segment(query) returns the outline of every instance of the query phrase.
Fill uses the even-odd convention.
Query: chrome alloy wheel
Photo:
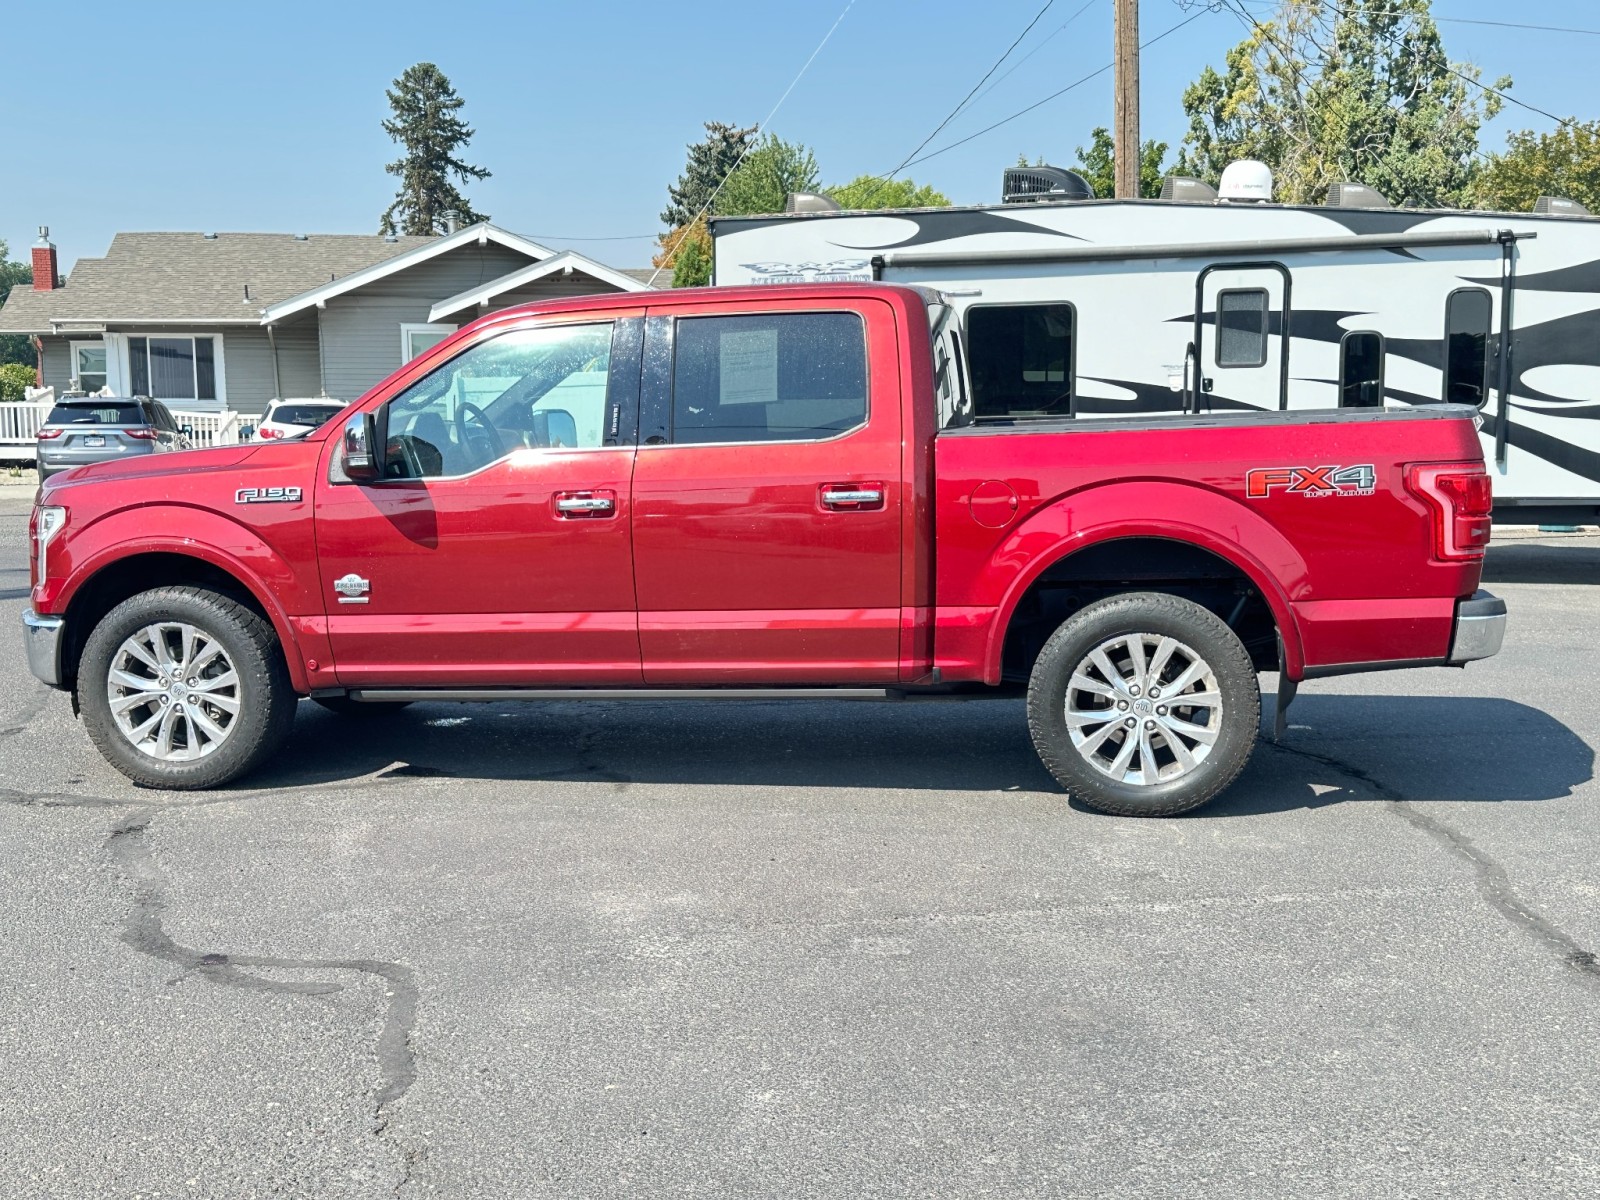
[[[1076,665],[1066,691],[1065,718],[1074,748],[1088,763],[1116,782],[1134,786],[1166,784],[1186,776],[1208,758],[1222,730],[1223,705],[1214,671],[1193,649],[1174,638],[1147,632],[1116,636],[1101,643]]]
[[[192,625],[179,622],[161,622],[141,628],[122,642],[113,656],[107,679],[107,693],[111,714],[121,735],[142,753],[162,761],[190,761],[214,752],[233,732],[241,707],[240,682],[231,659],[216,638]]]

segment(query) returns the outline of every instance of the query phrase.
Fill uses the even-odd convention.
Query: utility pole
[[[1139,55],[1138,0],[1115,0],[1114,21],[1115,100],[1114,117],[1115,195],[1118,199],[1138,198],[1140,194]]]

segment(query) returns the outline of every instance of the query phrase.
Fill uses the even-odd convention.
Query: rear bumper
[[[1481,589],[1470,598],[1458,602],[1448,662],[1453,666],[1490,657],[1498,653],[1502,647],[1507,619],[1507,609],[1504,601]]]
[[[30,609],[23,612],[24,639],[29,668],[36,677],[49,686],[59,688],[63,686],[63,674],[61,662],[64,622],[63,617],[38,615]]]

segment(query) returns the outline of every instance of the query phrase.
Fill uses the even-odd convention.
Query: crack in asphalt
[[[1562,929],[1542,916],[1518,896],[1505,869],[1463,832],[1423,810],[1371,774],[1331,756],[1284,744],[1262,743],[1270,749],[1314,761],[1359,782],[1372,791],[1390,811],[1470,867],[1480,896],[1510,923],[1546,947],[1588,982],[1600,983],[1600,958]]]

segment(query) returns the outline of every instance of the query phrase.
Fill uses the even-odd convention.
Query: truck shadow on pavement
[[[1483,577],[1485,585],[1497,583],[1600,584],[1600,537],[1567,538],[1557,542],[1505,542],[1491,544],[1486,555]]]
[[[273,762],[236,786],[256,790],[368,780],[459,779],[466,799],[473,780],[600,783],[620,792],[662,784],[726,787],[1062,794],[1035,756],[1018,700],[958,704],[738,703],[677,702],[498,704],[418,704],[400,712],[367,718],[337,717],[303,703],[291,740]],[[1243,775],[1222,798],[1198,811],[1200,817],[1241,816],[1324,806],[1349,800],[1536,801],[1565,796],[1593,777],[1594,751],[1568,727],[1542,711],[1506,699],[1308,694],[1296,702],[1283,746],[1263,739]]]

